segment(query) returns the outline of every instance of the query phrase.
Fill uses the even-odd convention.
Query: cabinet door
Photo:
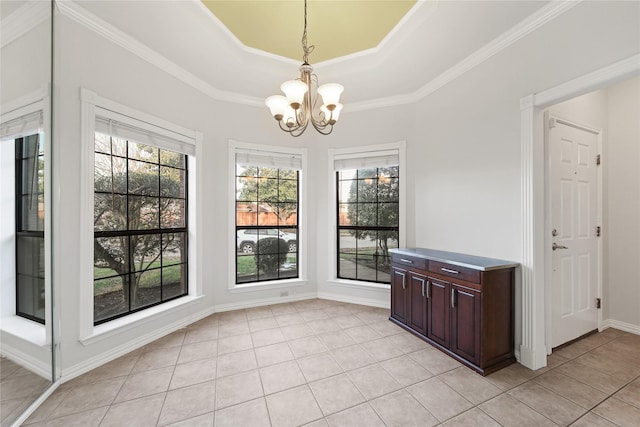
[[[426,334],[426,324],[427,302],[426,295],[427,277],[410,272],[408,276],[409,308],[407,323],[411,328],[425,336]]]
[[[395,319],[403,323],[407,324],[407,297],[406,288],[408,271],[401,269],[395,268],[392,269],[391,286],[391,316]]]
[[[455,284],[451,284],[451,340],[450,349],[461,356],[475,364],[479,364],[480,360],[480,344],[481,336],[480,332],[481,314],[481,292]]]
[[[449,347],[450,329],[450,283],[430,277],[428,279],[428,291],[429,297],[427,300],[427,336],[435,342],[445,347]]]

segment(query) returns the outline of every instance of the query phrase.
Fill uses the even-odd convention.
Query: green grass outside
[[[243,276],[257,274],[257,269],[255,259],[257,257],[253,256],[237,256],[237,276]],[[291,263],[295,263],[297,260],[295,254],[293,255],[287,255],[287,262]]]
[[[122,286],[122,281],[120,277],[112,277],[108,279],[97,280],[106,277],[111,276],[115,273],[114,269],[94,267],[94,295],[97,295],[113,291],[121,290]],[[157,268],[154,270],[148,271],[143,274],[140,280],[140,287],[152,287],[160,285],[161,276],[160,261],[151,264],[149,268]],[[162,273],[163,278],[165,283],[172,283],[181,281],[181,265],[174,265],[172,266],[165,266]]]

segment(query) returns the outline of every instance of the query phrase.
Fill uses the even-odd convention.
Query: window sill
[[[44,347],[44,346],[48,345],[46,335],[46,326],[15,315],[11,315],[3,318],[2,319],[0,328],[3,332],[24,340],[29,342],[35,345]]]
[[[288,288],[307,285],[308,281],[304,279],[298,279],[283,280],[273,281],[268,281],[256,283],[250,283],[239,285],[235,284],[235,283],[230,286],[229,291],[231,293],[235,293],[250,292],[267,290],[274,289],[284,288]]]
[[[108,339],[123,332],[139,326],[156,320],[159,315],[185,308],[198,302],[204,296],[185,296],[185,297],[174,300],[118,319],[93,327],[90,334],[80,339],[81,343],[86,346]]]
[[[381,291],[386,292],[390,291],[390,284],[385,284],[372,282],[352,280],[346,279],[338,279],[336,278],[326,281],[330,285],[353,288],[368,288],[373,290],[377,290]]]

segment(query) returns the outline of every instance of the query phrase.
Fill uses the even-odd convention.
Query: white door
[[[549,124],[549,160],[551,207],[551,239],[552,287],[552,348],[572,340],[597,328],[598,244],[597,229],[597,167],[598,132],[557,118],[551,118]]]

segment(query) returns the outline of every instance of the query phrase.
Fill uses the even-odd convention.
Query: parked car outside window
[[[284,240],[287,243],[289,252],[296,252],[297,248],[297,234],[276,229],[241,229],[237,231],[237,247],[238,251],[247,254],[255,253],[257,246],[258,239],[269,237],[277,237]]]

